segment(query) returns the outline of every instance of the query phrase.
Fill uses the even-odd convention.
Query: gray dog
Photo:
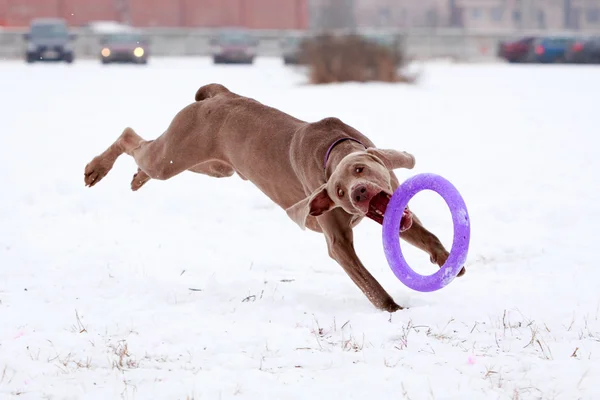
[[[406,152],[378,149],[366,136],[335,118],[328,118],[312,123],[307,123],[252,99],[235,94],[220,84],[210,84],[199,88],[193,102],[176,115],[167,130],[155,140],[144,140],[130,128],[126,128],[119,138],[106,150],[85,167],[85,186],[94,186],[110,171],[118,157],[124,153],[133,157],[139,168],[131,183],[132,190],[138,190],[151,179],[166,180],[186,170],[215,177],[228,177],[236,173],[243,179],[251,181],[274,202],[284,209],[292,220],[303,229],[307,228],[324,234],[331,257],[337,261],[376,308],[392,312],[402,309],[367,270],[356,255],[353,244],[353,228],[366,216],[381,223],[390,197],[399,184],[392,170],[399,168],[414,168],[415,158]],[[437,237],[425,229],[417,217],[407,208],[404,212],[399,233],[401,238],[429,254],[432,263],[443,266],[449,254]],[[458,275],[465,273],[464,267]]]

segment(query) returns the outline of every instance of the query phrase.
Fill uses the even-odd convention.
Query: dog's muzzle
[[[369,203],[369,209],[366,215],[369,218],[379,223],[379,224],[383,224],[384,216],[388,205],[391,198],[391,195],[383,191],[381,191],[372,198]],[[403,213],[402,219],[400,225],[400,232],[403,232],[409,229],[412,225],[412,214],[408,207],[406,207]]]

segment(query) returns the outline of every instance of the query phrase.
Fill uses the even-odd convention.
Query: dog
[[[178,112],[164,133],[154,140],[145,140],[129,127],[125,129],[115,142],[85,166],[84,177],[86,186],[93,187],[110,171],[118,157],[124,153],[133,157],[138,167],[131,183],[131,190],[137,191],[150,180],[167,180],[186,170],[219,178],[230,177],[235,173],[245,180],[249,180],[274,202],[281,207],[300,228],[322,233],[327,243],[329,254],[344,270],[375,307],[381,310],[392,312],[402,309],[367,270],[358,258],[353,245],[353,229],[365,216],[381,224],[390,197],[400,184],[393,170],[401,168],[412,169],[415,164],[415,156],[403,151],[377,148],[365,135],[336,118],[326,118],[316,122],[306,122],[250,98],[235,94],[222,85],[213,82],[198,89],[193,102]],[[401,221],[400,238],[429,254],[431,262],[441,267],[450,255],[436,236],[424,228],[420,220],[407,207]],[[465,273],[464,266],[458,276]]]

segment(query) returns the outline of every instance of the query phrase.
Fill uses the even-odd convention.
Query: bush
[[[302,51],[302,57],[309,68],[310,74],[310,81],[315,84],[354,81],[363,82],[372,81],[395,82],[413,82],[415,78],[404,75],[399,71],[405,62],[403,51],[399,48],[398,43],[395,39],[387,43],[355,35],[338,36],[328,35],[323,35],[304,41]]]

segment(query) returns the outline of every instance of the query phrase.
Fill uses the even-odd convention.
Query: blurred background
[[[141,36],[114,38],[130,53],[141,46],[145,55],[133,59],[146,63],[149,56],[219,56],[214,49],[220,45],[246,47],[246,58],[239,56],[238,61],[251,61],[255,55],[280,56],[293,63],[297,38],[324,32],[348,32],[401,38],[397,42],[411,58],[426,59],[443,57],[466,61],[489,60],[501,58],[511,61],[546,62],[576,60],[572,54],[597,47],[595,36],[600,33],[600,0],[172,0],[0,0],[0,57],[5,59],[23,57],[33,60],[60,58],[71,62],[75,59],[97,57],[105,61],[118,61],[114,49],[112,58],[102,55],[110,52],[111,34],[128,29]],[[31,41],[30,31],[38,36],[64,35],[56,21],[48,21],[48,17],[62,21],[70,34],[66,48],[59,48],[56,40],[36,39],[56,46],[48,52]],[[597,56],[593,54],[577,60],[594,61]],[[217,31],[229,28],[229,34],[219,37]],[[37,23],[46,22],[45,28],[31,29]]]

